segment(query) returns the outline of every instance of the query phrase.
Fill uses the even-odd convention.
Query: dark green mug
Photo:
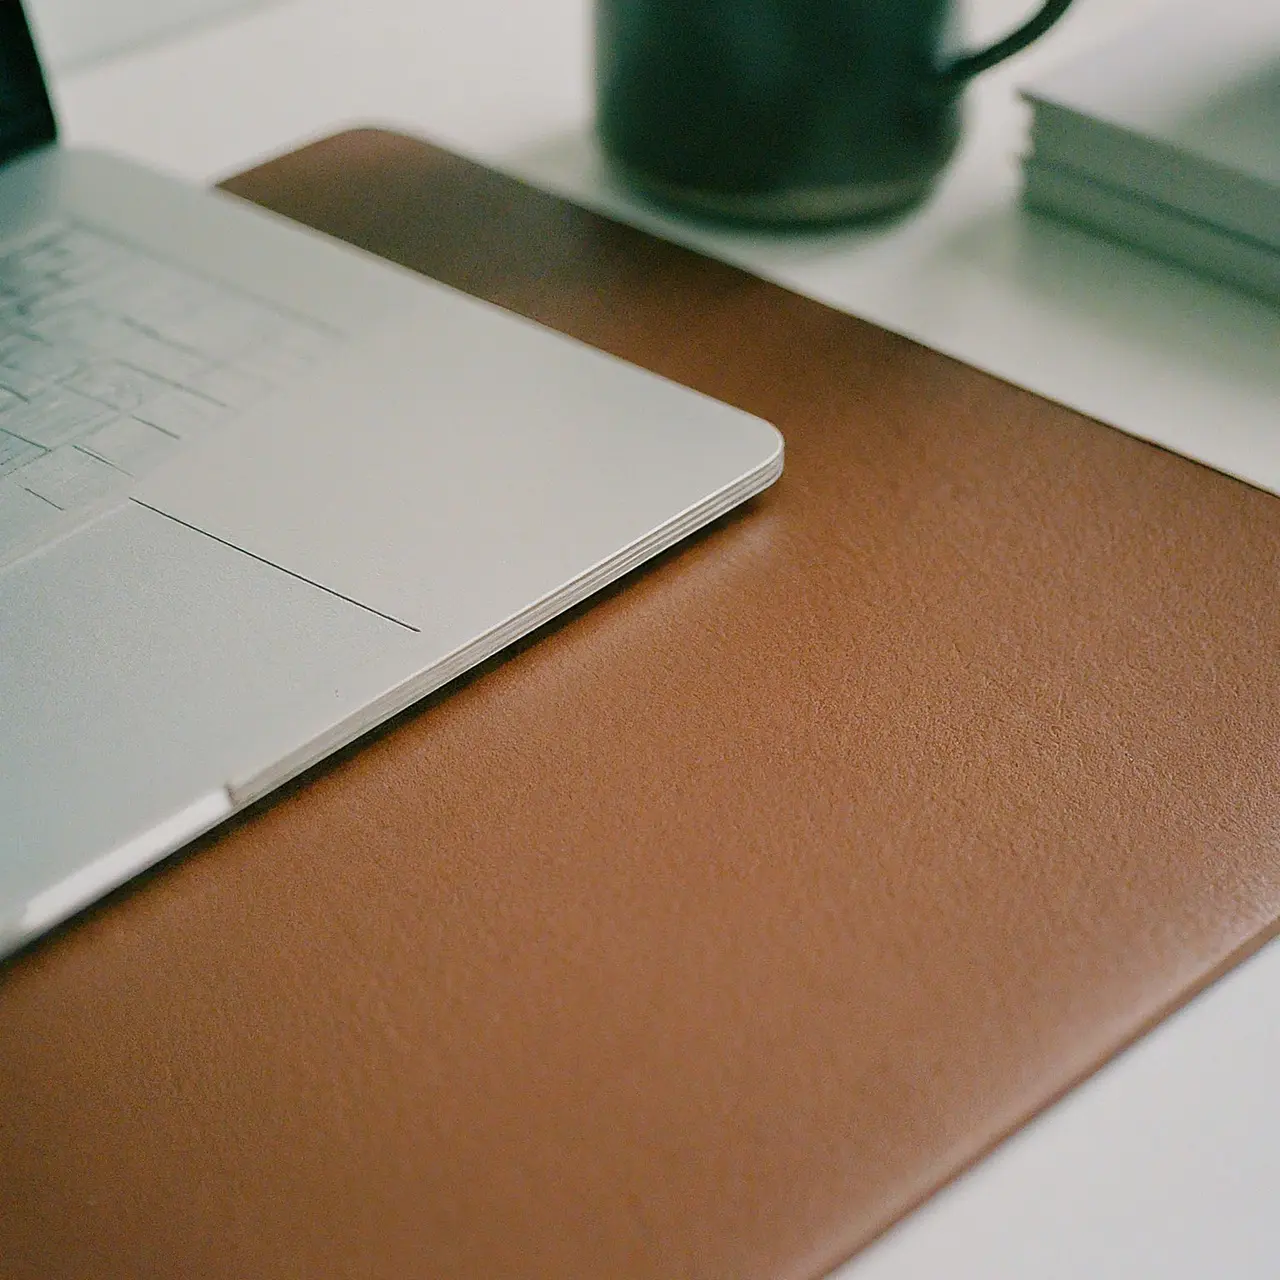
[[[982,52],[952,54],[955,11],[951,0],[595,0],[597,127],[606,154],[627,178],[666,202],[715,216],[757,222],[819,222],[884,214],[910,206],[925,196],[960,138],[960,100],[968,80],[1036,40],[1064,14],[1072,0],[1049,0],[1025,25]]]

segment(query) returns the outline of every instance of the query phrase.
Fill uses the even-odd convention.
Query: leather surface
[[[1271,933],[1280,909],[1280,502],[851,318],[585,213],[411,139],[364,131],[329,140],[232,182],[234,190],[771,418],[788,438],[788,472],[771,493],[0,969],[0,1271],[7,1277],[813,1277],[833,1266]]]

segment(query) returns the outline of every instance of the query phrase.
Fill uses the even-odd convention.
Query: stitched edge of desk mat
[[[1272,934],[1279,911],[1280,502],[847,316],[609,221],[411,138],[355,130],[229,182],[230,190],[773,419],[788,438],[788,472],[769,494],[400,721],[0,971],[0,1115],[12,1160],[0,1164],[0,1255],[37,1274],[813,1277],[836,1265]]]

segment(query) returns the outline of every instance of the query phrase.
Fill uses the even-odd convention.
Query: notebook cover
[[[1088,48],[1037,76],[1023,91],[1032,104],[1031,141],[1040,162],[1067,168],[1139,199],[1147,200],[1280,250],[1280,99],[1276,69],[1280,54],[1280,8],[1270,0],[1221,0],[1210,6],[1199,0],[1167,0],[1101,47]]]
[[[773,491],[0,968],[0,1257],[6,1277],[607,1277],[812,1278],[831,1268],[1273,933],[1280,910],[1280,501],[840,313],[578,209],[420,142],[370,130],[332,138],[229,183],[230,189],[773,419],[788,438],[788,471]]]

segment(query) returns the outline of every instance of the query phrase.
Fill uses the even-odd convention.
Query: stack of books
[[[1031,150],[1025,161],[1025,202],[1029,207],[1083,225],[1280,303],[1280,0],[1170,0],[1141,25],[1114,42],[1050,71],[1022,91],[1032,110]]]

